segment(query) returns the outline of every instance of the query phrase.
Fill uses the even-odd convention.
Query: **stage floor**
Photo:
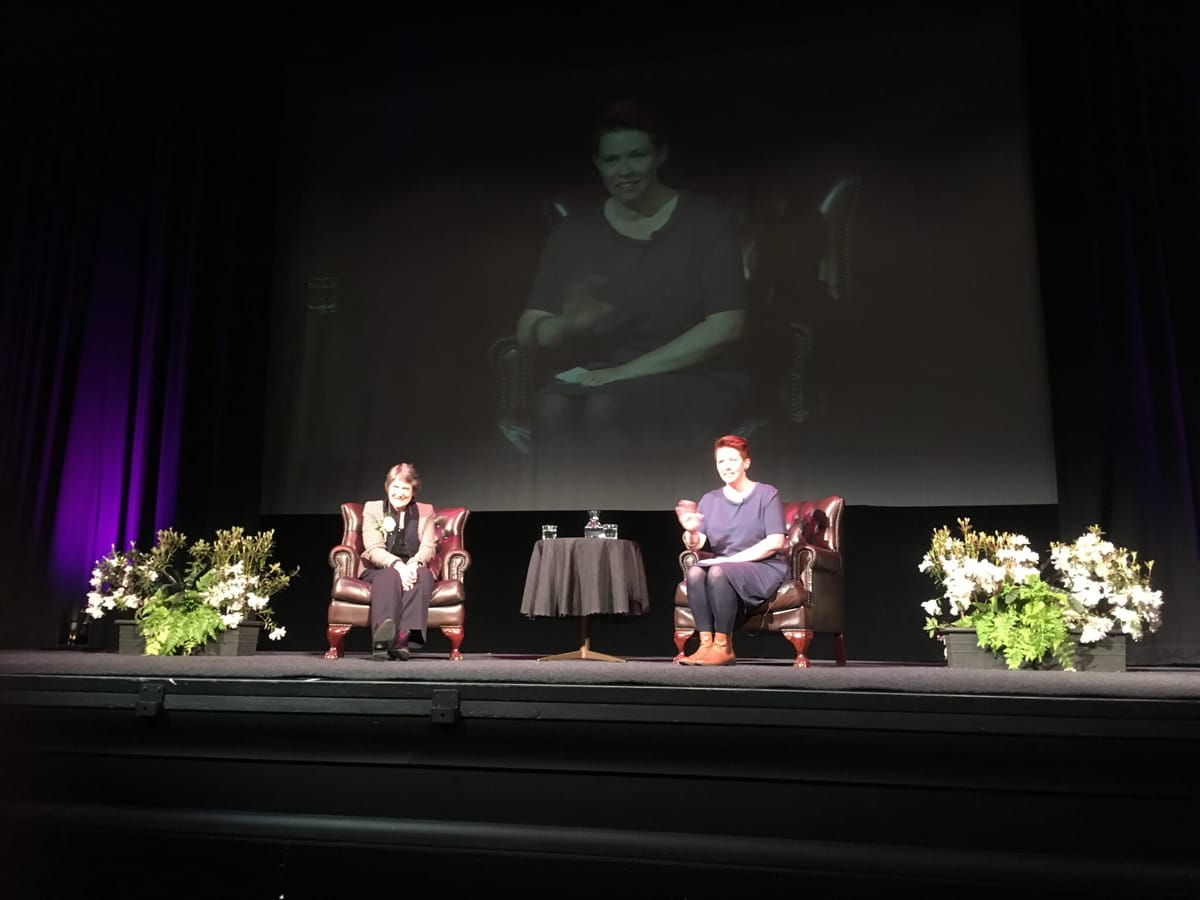
[[[633,686],[672,689],[722,689],[782,692],[861,692],[900,694],[1200,701],[1200,668],[1134,668],[1120,673],[951,669],[943,665],[853,661],[844,667],[820,659],[804,670],[785,660],[740,659],[736,666],[719,668],[685,667],[673,664],[669,658],[628,658],[622,662],[569,659],[546,661],[524,654],[465,654],[462,661],[450,662],[443,654],[417,653],[411,661],[377,661],[364,654],[349,654],[341,660],[326,660],[320,652],[261,651],[246,657],[152,657],[102,652],[11,650],[0,652],[0,676],[82,676],[98,678],[238,680],[278,680],[300,685],[324,682],[362,682],[469,683],[528,685]]]

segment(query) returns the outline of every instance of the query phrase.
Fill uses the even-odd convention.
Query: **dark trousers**
[[[371,585],[371,619],[373,632],[385,619],[391,618],[396,624],[398,633],[423,633],[426,627],[434,582],[433,575],[427,567],[419,568],[415,585],[407,591],[402,588],[400,573],[391,567],[382,569],[371,568],[363,572],[362,579]]]

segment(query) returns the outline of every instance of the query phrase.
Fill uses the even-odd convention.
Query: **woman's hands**
[[[617,381],[625,380],[629,377],[621,366],[611,368],[591,370],[579,378],[578,384],[585,386],[597,387]]]
[[[690,500],[681,500],[676,503],[675,511],[680,525],[688,532],[697,532],[704,521],[704,516],[698,512],[697,502]]]
[[[528,309],[523,312],[517,323],[517,341],[527,347],[551,348],[561,346],[570,339],[601,334],[610,329],[615,323],[615,309],[612,304],[597,297],[583,286],[574,286],[568,290],[561,313],[552,313],[544,310]]]
[[[678,521],[684,530],[683,543],[689,549],[697,549],[704,544],[704,537],[699,530],[704,520],[703,514],[699,513],[696,502],[684,499],[677,502],[675,509]]]
[[[419,567],[414,561],[404,562],[403,560],[397,559],[391,566],[398,571],[400,575],[403,590],[409,590],[415,586]]]
[[[612,324],[613,304],[600,299],[584,286],[573,286],[567,294],[561,315],[570,334],[576,336],[583,336],[604,331]]]

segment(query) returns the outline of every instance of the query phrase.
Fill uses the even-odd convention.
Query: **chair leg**
[[[694,629],[676,629],[674,632],[674,641],[677,651],[677,653],[672,662],[678,662],[684,655],[684,647],[686,642],[694,633]]]
[[[837,664],[842,666],[846,665],[847,658],[846,657],[844,633],[837,633],[835,636],[835,657]]]
[[[464,638],[464,630],[463,626],[440,626],[442,632],[451,643],[451,649],[449,657],[450,661],[461,661],[463,658],[460,648],[462,642]]]
[[[341,659],[344,655],[343,645],[345,636],[352,626],[344,624],[329,624],[327,627],[327,638],[330,646],[323,657],[327,659]]]
[[[783,634],[796,651],[796,655],[793,665],[799,667],[810,667],[810,663],[805,653],[813,637],[814,632],[808,628],[803,630],[783,630]]]

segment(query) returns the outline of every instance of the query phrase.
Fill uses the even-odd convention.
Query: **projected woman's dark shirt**
[[[745,309],[745,286],[741,256],[729,215],[716,202],[697,194],[682,192],[670,220],[647,241],[620,236],[607,222],[600,205],[568,218],[553,232],[546,245],[528,307],[558,314],[571,294],[582,295],[610,304],[612,310],[588,342],[588,352],[594,355],[589,367],[622,363],[663,345],[715,312]]]

